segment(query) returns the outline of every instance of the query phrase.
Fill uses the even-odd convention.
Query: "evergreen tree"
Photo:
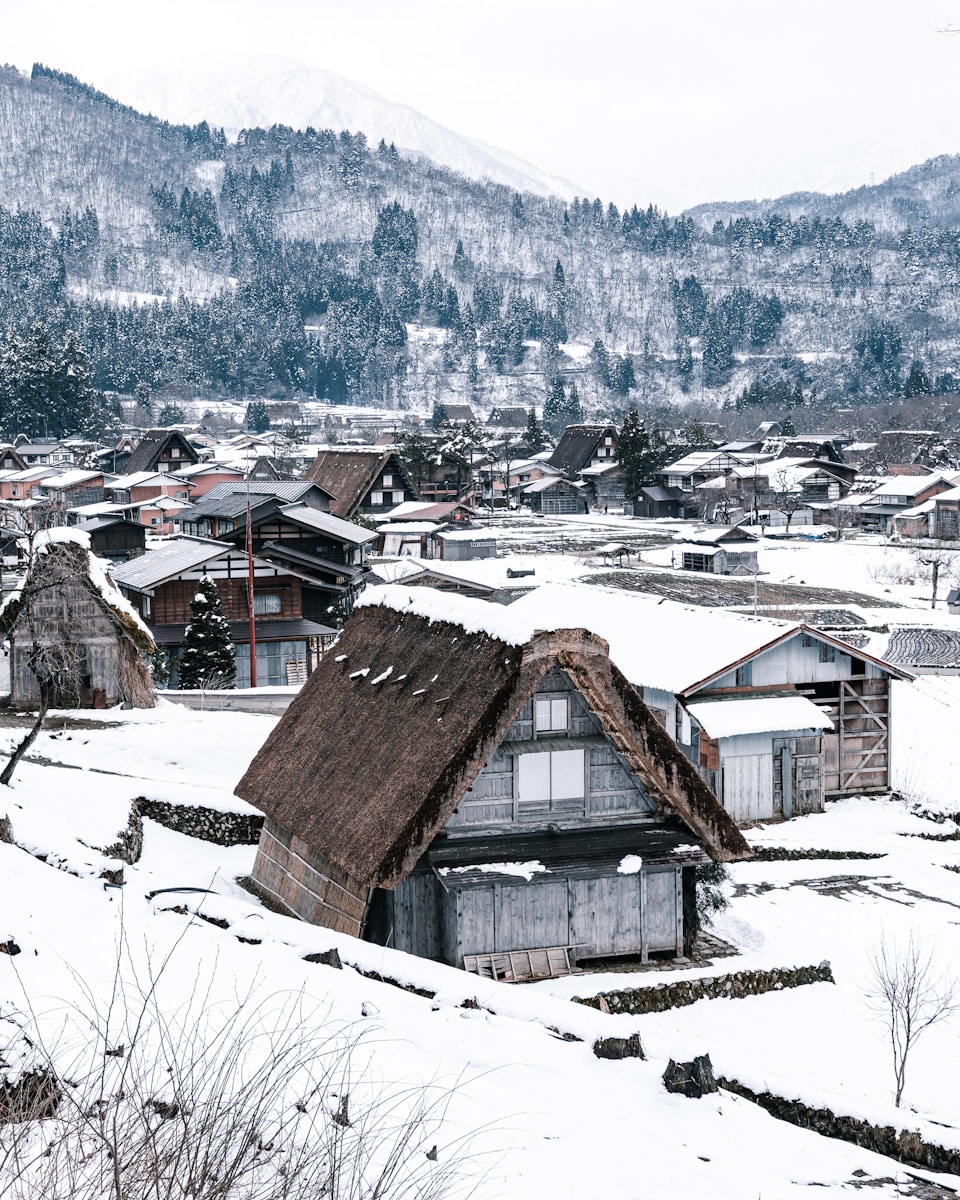
[[[137,411],[148,424],[152,423],[154,415],[150,387],[142,381],[137,383],[134,394],[135,396],[135,406]]]
[[[604,387],[609,388],[611,383],[609,355],[601,339],[596,339],[591,350],[591,363],[594,374],[598,382]]]
[[[159,427],[166,427],[178,424],[186,423],[187,419],[186,413],[182,406],[176,403],[171,402],[167,402],[161,409],[157,419]]]
[[[543,410],[543,425],[556,437],[561,435],[567,423],[567,396],[561,379],[556,377],[547,395]]]
[[[631,406],[625,414],[618,440],[617,455],[620,464],[625,496],[630,497],[635,496],[640,487],[648,482],[648,470],[651,446],[650,437],[636,407]]]
[[[920,360],[912,360],[907,379],[904,386],[904,397],[911,398],[922,395],[931,395],[933,390],[928,376]]]
[[[430,462],[437,458],[438,452],[434,442],[419,432],[413,432],[404,439],[400,447],[399,457],[419,492],[425,476]]]
[[[570,385],[566,408],[567,424],[578,424],[582,423],[584,419],[584,415],[576,382],[572,381]]]
[[[248,429],[256,433],[262,433],[270,428],[270,419],[269,410],[265,402],[261,400],[249,402],[246,412],[246,424]]]
[[[436,430],[448,423],[448,415],[446,405],[441,401],[435,401],[433,405],[431,420],[432,427]]]
[[[535,409],[531,408],[528,414],[523,440],[530,454],[537,454],[544,450],[546,445],[545,431],[537,418]]]
[[[185,629],[179,676],[180,687],[187,689],[210,687],[229,688],[234,685],[236,670],[236,651],[230,635],[230,627],[223,610],[222,600],[215,583],[206,577],[198,581],[194,598],[190,605],[191,617]]]
[[[788,414],[781,423],[781,432],[783,437],[792,437],[796,436],[796,429],[794,423]]]

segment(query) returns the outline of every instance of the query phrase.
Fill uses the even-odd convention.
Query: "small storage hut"
[[[102,562],[90,553],[90,535],[77,529],[58,528],[39,534],[34,544],[31,563],[21,589],[11,594],[0,611],[0,635],[10,640],[11,705],[35,709],[41,699],[37,668],[50,675],[50,705],[59,708],[104,707],[124,700],[136,707],[153,707],[155,700],[153,681],[145,660],[155,647],[150,633],[104,571]]]
[[[683,955],[694,936],[694,868],[700,863],[749,857],[748,845],[694,768],[656,722],[636,691],[611,663],[606,643],[582,628],[543,633],[486,602],[394,586],[364,597],[345,627],[337,653],[325,659],[292,704],[237,787],[237,793],[267,813],[252,878],[266,899],[292,915],[403,950],[501,977],[554,972],[573,957]]]

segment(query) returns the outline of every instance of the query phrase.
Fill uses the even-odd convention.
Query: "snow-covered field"
[[[272,716],[192,711],[162,702],[156,710],[54,718],[0,802],[11,821],[17,845],[0,845],[0,945],[11,938],[21,953],[0,955],[0,1013],[31,1025],[65,1074],[114,995],[137,996],[165,961],[156,993],[164,1012],[179,1013],[191,996],[205,1014],[249,1010],[248,997],[283,1024],[295,1006],[305,1041],[319,1037],[352,1047],[353,1095],[439,1088],[446,1102],[415,1153],[422,1170],[439,1171],[455,1154],[464,1192],[486,1197],[785,1197],[851,1193],[866,1186],[878,1197],[907,1195],[925,1173],[778,1121],[726,1091],[696,1101],[666,1094],[660,1079],[667,1060],[709,1051],[717,1071],[749,1086],[923,1133],[929,1140],[960,1148],[960,1102],[954,1080],[960,1014],[929,1030],[912,1053],[903,1108],[894,1110],[887,1045],[863,993],[877,942],[919,937],[945,971],[960,958],[960,873],[960,842],[916,836],[953,832],[956,825],[918,817],[899,799],[852,799],[828,805],[827,813],[749,831],[755,845],[876,853],[879,858],[749,862],[730,869],[730,902],[714,928],[740,955],[683,971],[589,974],[522,987],[494,983],[269,913],[237,881],[252,869],[254,847],[219,848],[144,820],[144,852],[118,888],[100,878],[134,797],[244,811],[231,790],[274,724]],[[955,729],[960,679],[927,676],[895,687],[895,771],[910,802],[940,813],[960,811],[953,784],[960,759]],[[616,1017],[571,1002],[571,996],[731,970],[815,964],[829,959],[836,981],[737,1000],[707,1000],[662,1014]],[[875,579],[884,546],[858,551],[840,546],[762,547],[761,568],[771,574],[856,589],[922,606],[922,589]],[[641,1034],[648,1060],[599,1061],[590,1050],[595,1038]],[[537,559],[538,578],[578,578],[590,567],[585,555]],[[338,947],[345,970],[305,962],[303,955]],[[332,1114],[342,1101],[331,1086],[309,1101]],[[431,999],[369,977],[362,970],[435,994]],[[19,729],[0,727],[0,755],[21,735]],[[613,539],[638,524],[605,522]],[[501,560],[462,569],[493,572]]]

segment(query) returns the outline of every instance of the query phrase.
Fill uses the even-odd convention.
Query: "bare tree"
[[[0,1193],[8,1200],[318,1200],[397,1200],[409,1196],[438,1200],[456,1185],[457,1195],[469,1194],[473,1138],[447,1126],[447,1112],[457,1086],[385,1086],[372,1069],[372,1047],[355,1029],[339,1027],[302,993],[267,993],[260,979],[227,1003],[215,998],[214,970],[196,981],[182,1004],[171,1003],[169,955],[155,972],[118,961],[111,997],[101,1001],[82,985],[85,1002],[55,1015],[19,1014],[16,1031],[32,1050],[31,1078],[44,1084],[7,1091],[7,1109],[0,1108]]]
[[[935,971],[932,953],[924,949],[912,932],[906,945],[897,945],[882,938],[871,957],[871,973],[866,989],[867,1002],[885,1026],[889,1042],[895,1081],[895,1106],[900,1106],[905,1086],[907,1065],[911,1050],[925,1030],[949,1017],[960,1007],[960,987],[955,977]]]
[[[913,553],[917,563],[930,569],[931,589],[931,608],[935,610],[937,599],[939,583],[941,574],[954,575],[958,564],[957,548],[954,543],[945,543],[942,539],[931,538],[913,545]]]
[[[787,470],[778,471],[772,480],[773,488],[773,506],[786,516],[786,531],[789,535],[791,522],[797,511],[806,506],[807,502],[799,485],[794,482],[791,472]]]

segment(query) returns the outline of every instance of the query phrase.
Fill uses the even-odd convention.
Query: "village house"
[[[181,537],[116,567],[112,572],[117,585],[149,627],[156,644],[167,652],[173,672],[170,686],[176,686],[178,661],[198,579],[212,579],[220,594],[236,651],[237,687],[250,687],[250,614],[248,602],[248,559],[245,552],[221,541]],[[302,577],[255,555],[253,560],[257,685],[261,687],[301,682],[318,662],[324,643],[334,638],[337,630],[302,617]]]
[[[174,472],[184,466],[196,464],[199,460],[199,454],[183,433],[175,429],[160,428],[146,431],[122,467],[123,471],[129,475],[145,471]]]
[[[935,495],[934,502],[935,510],[933,524],[933,532],[935,537],[945,540],[960,540],[960,487],[952,487]]]
[[[368,577],[367,554],[377,535],[357,523],[345,521],[329,512],[303,503],[284,503],[279,497],[268,497],[251,509],[251,541],[253,552],[259,557],[300,576],[302,615],[307,619],[326,624],[337,623],[350,612]],[[238,514],[235,529],[221,532],[221,538],[243,549],[247,540],[247,520],[244,511]]]
[[[146,528],[138,522],[129,520],[122,516],[106,514],[92,517],[79,523],[76,527],[89,536],[91,550],[96,556],[112,562],[122,562],[145,552]]]
[[[245,521],[248,506],[256,514],[261,508],[287,504],[298,504],[320,511],[329,511],[333,497],[319,485],[305,481],[262,480],[257,482],[227,482],[216,485],[177,520],[178,532],[195,537],[219,538],[229,534]]]
[[[517,600],[510,609],[537,624],[584,624],[608,641],[612,660],[640,692],[656,718],[699,770],[732,817],[739,823],[782,818],[823,809],[824,798],[890,790],[891,681],[910,678],[903,670],[801,622],[749,616],[717,608],[704,608],[596,587],[549,584]]]
[[[744,529],[730,526],[710,526],[699,530],[687,531],[677,535],[679,543],[672,550],[673,565],[681,569],[721,575],[754,575],[758,570],[757,538]]]
[[[40,679],[45,679],[46,701],[54,708],[103,708],[123,701],[138,707],[154,706],[154,686],[144,659],[155,649],[149,630],[106,575],[102,563],[90,554],[87,534],[60,528],[40,533],[34,541],[30,566],[21,588],[7,597],[0,614],[0,636],[10,640],[11,705],[18,708],[36,708],[42,698]]]
[[[914,511],[939,494],[945,493],[953,487],[952,472],[926,471],[920,474],[913,473],[892,475],[883,479],[874,486],[870,492],[860,497],[857,508],[860,528],[864,531],[887,534],[895,531],[898,519],[909,513],[913,516],[921,515]]]
[[[489,529],[481,529],[474,525],[475,512],[469,506],[456,502],[434,504],[407,502],[388,512],[378,525],[377,554],[389,557],[415,556],[423,559],[446,558],[464,559],[496,556],[496,538]]]
[[[339,447],[321,450],[307,472],[305,478],[320,485],[334,498],[329,508],[335,515],[348,519],[358,515],[382,515],[404,502],[422,499],[402,463],[396,448]]]
[[[623,515],[651,519],[682,519],[685,515],[685,507],[684,493],[678,488],[668,488],[657,486],[645,486],[640,488],[634,496],[625,498],[622,507]]]
[[[521,488],[521,499],[533,512],[545,515],[572,514],[585,514],[588,510],[588,490],[585,484],[571,481],[559,476],[545,476]]]
[[[675,958],[689,952],[695,931],[695,868],[701,864],[749,857],[749,847],[694,768],[653,719],[637,692],[611,663],[605,643],[582,628],[537,633],[529,622],[510,619],[512,610],[420,589],[392,587],[365,596],[338,643],[285,714],[237,787],[237,793],[267,813],[251,882],[270,902],[293,916],[504,980],[561,973],[575,960],[622,955]]]

